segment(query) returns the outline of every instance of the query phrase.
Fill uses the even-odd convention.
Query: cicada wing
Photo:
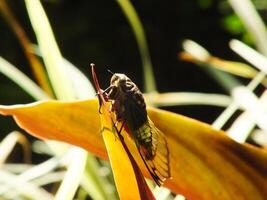
[[[146,111],[145,105],[137,103],[139,102],[135,99],[143,100],[142,99],[141,93],[135,93],[138,97],[135,98],[132,96],[125,101],[125,115],[126,125],[128,128],[131,136],[135,142],[141,157],[149,172],[154,180],[159,186],[162,185],[165,180],[170,177],[169,152],[168,145],[166,139],[163,134],[154,124],[149,118]]]
[[[136,141],[138,149],[139,152],[149,172],[156,183],[157,185],[161,186],[166,179],[171,177],[170,170],[169,155],[170,157],[169,152],[168,145],[166,139],[161,131],[156,127],[152,121],[148,118],[148,121],[141,127],[137,131],[137,135],[139,135],[142,139],[138,141]],[[151,141],[151,146],[145,145],[147,141]]]

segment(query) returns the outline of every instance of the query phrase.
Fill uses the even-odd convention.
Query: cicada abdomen
[[[122,123],[125,129],[134,141],[137,147],[141,157],[149,172],[158,186],[162,185],[165,180],[170,177],[169,155],[169,151],[167,142],[163,134],[153,123],[149,118],[147,114],[145,101],[142,94],[136,85],[125,75],[116,73],[111,77],[110,86],[103,92],[106,94],[106,98],[112,103],[111,111],[115,113],[116,121]]]

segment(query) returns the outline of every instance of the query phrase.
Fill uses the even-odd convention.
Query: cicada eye
[[[113,85],[119,78],[120,77],[116,74],[115,74],[111,77],[110,84]]]

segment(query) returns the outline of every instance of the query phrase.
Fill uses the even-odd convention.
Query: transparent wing
[[[148,118],[148,121],[139,128],[136,132],[137,139],[136,143],[140,154],[146,166],[152,177],[157,184],[157,185],[161,186],[166,179],[171,177],[170,171],[169,158],[169,152],[168,145],[166,139],[161,131],[156,127],[152,121]]]

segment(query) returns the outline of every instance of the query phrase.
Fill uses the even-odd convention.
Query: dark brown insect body
[[[155,127],[152,121],[148,118],[146,109],[146,105],[142,94],[136,85],[125,75],[116,73],[112,77],[110,83],[110,87],[105,90],[106,97],[112,104],[111,111],[115,113],[117,122],[121,122],[123,127],[129,134],[133,138],[141,156],[144,162],[152,177],[158,185],[161,185],[165,179],[170,177],[169,158],[169,153],[166,139],[165,139],[163,134]]]

